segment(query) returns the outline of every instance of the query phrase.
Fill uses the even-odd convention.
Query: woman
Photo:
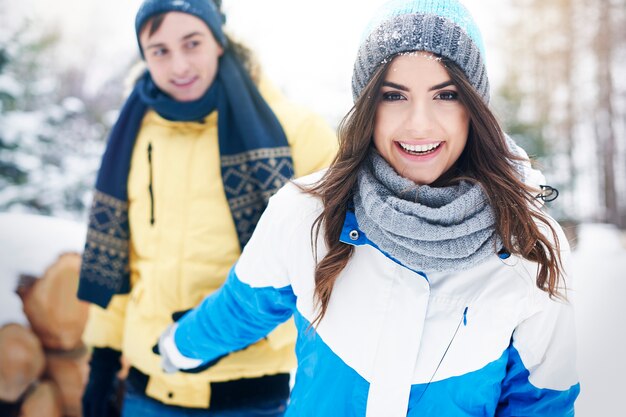
[[[282,416],[289,393],[290,370],[295,366],[295,330],[291,323],[282,326],[263,340],[198,374],[164,375],[159,357],[152,352],[153,341],[172,320],[172,314],[192,308],[220,287],[250,236],[270,196],[294,175],[302,176],[326,167],[336,154],[336,136],[321,117],[288,101],[261,76],[255,84],[248,55],[225,35],[219,2],[208,0],[144,0],[135,17],[136,38],[147,69],[136,83],[114,126],[98,177],[83,260],[78,294],[81,299],[94,303],[83,339],[93,348],[89,380],[83,398],[84,417],[106,416],[122,354],[130,368],[126,380],[122,416],[129,417],[194,415],[213,416]]]
[[[256,340],[293,313],[299,333],[296,348],[299,367],[286,416],[571,416],[579,388],[574,368],[573,312],[566,300],[567,243],[557,223],[541,211],[530,166],[514,145],[509,143],[488,107],[489,89],[480,35],[468,12],[455,0],[391,1],[379,11],[362,39],[353,76],[354,107],[341,126],[339,154],[328,170],[284,187],[271,201],[252,238],[221,290],[163,334],[159,343],[164,369],[188,369],[218,361],[220,356]]]

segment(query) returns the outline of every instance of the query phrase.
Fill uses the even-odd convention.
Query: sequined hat
[[[478,28],[467,9],[458,0],[393,0],[380,7],[364,31],[354,66],[352,82],[353,99],[356,101],[378,67],[386,62],[398,53],[414,51],[426,51],[448,58],[459,66],[485,102],[489,103],[489,83],[485,63],[485,54],[482,38]]]

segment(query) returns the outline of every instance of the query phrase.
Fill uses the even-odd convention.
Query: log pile
[[[80,266],[80,254],[68,253],[60,256],[45,272],[41,277],[22,276],[17,291],[23,302],[24,311],[30,324],[30,328],[13,323],[0,328],[0,401],[7,410],[0,414],[4,415],[10,412],[22,417],[82,417],[81,398],[87,380],[89,353],[81,339],[88,315],[88,305],[78,300],[76,296]]]

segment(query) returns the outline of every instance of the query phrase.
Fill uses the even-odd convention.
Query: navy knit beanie
[[[163,13],[172,12],[181,12],[193,15],[205,22],[220,45],[224,47],[227,43],[226,38],[222,27],[226,18],[220,11],[221,0],[145,0],[140,7],[136,15],[135,23],[135,27],[137,39],[142,56],[143,54],[139,38],[141,30],[150,17]]]
[[[380,8],[366,28],[362,37],[354,67],[352,83],[353,99],[356,101],[378,67],[391,59],[398,53],[416,51],[427,51],[447,58],[456,63],[485,102],[489,103],[489,83],[485,63],[485,52],[480,32],[467,9],[458,0],[392,0]]]

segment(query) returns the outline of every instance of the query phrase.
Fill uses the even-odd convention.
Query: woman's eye
[[[442,100],[448,101],[450,100],[454,100],[458,99],[458,93],[454,91],[445,91],[438,94],[437,94],[436,98]]]
[[[386,101],[396,101],[403,100],[404,98],[404,96],[402,94],[394,92],[386,92],[388,93],[383,93],[383,100]]]

